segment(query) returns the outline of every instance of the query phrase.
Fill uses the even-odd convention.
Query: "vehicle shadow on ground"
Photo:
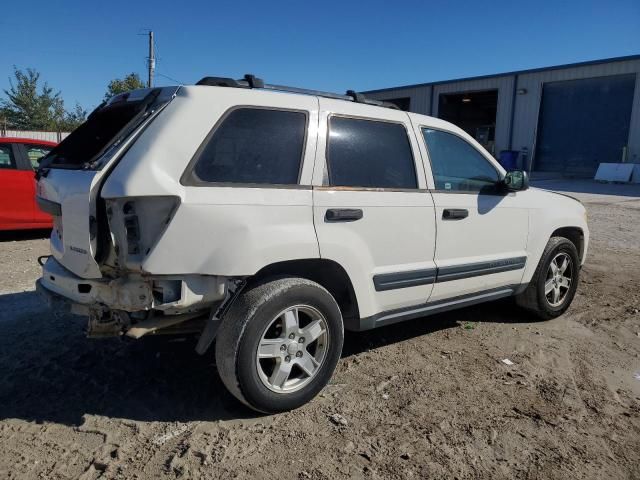
[[[0,364],[4,368],[0,380],[0,419],[15,418],[36,422],[51,422],[74,426],[82,425],[86,414],[129,420],[174,422],[243,419],[260,416],[239,403],[226,391],[215,369],[213,352],[201,357],[194,352],[195,337],[152,337],[141,340],[117,339],[88,340],[84,335],[85,319],[67,314],[49,311],[34,292],[0,295]],[[348,333],[342,358],[444,329],[459,327],[460,323],[482,321],[510,323],[520,321],[530,321],[504,303],[493,304],[422,318],[363,333]]]
[[[210,421],[248,418],[257,415],[240,404],[225,389],[217,374],[212,353],[200,357],[194,351],[195,339],[157,336],[138,341],[126,338],[90,339],[85,338],[85,319],[60,312],[50,312],[34,292],[0,295],[0,364],[4,368],[0,380],[0,419],[16,418],[37,422],[52,422],[75,426],[81,425],[85,414],[142,421]]]
[[[512,324],[537,322],[536,318],[527,312],[516,307],[512,299],[505,299],[415,319],[363,332],[346,332],[342,357],[344,358],[367,351],[447,329],[471,327],[475,323],[497,323]]]

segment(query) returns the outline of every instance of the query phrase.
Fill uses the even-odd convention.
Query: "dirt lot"
[[[192,339],[153,338],[145,341],[85,340],[81,318],[47,312],[31,288],[38,274],[36,255],[47,254],[47,241],[36,236],[3,236],[0,245],[0,367],[0,478],[289,478],[306,479],[363,478],[640,478],[640,198],[589,196],[588,205],[593,240],[578,296],[569,312],[555,321],[539,323],[504,302],[426,318],[364,334],[347,336],[344,355],[330,386],[312,403],[292,413],[260,417],[242,407],[225,391],[213,367],[213,356],[197,357]],[[515,363],[511,367],[499,362],[506,357]]]

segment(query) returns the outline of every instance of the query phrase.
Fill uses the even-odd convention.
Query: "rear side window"
[[[257,108],[239,108],[230,112],[205,143],[197,155],[193,172],[196,182],[291,185],[298,183],[300,169],[304,148],[307,117],[305,113],[296,111],[273,110]]]
[[[327,153],[327,164],[329,185],[335,186],[412,189],[417,188],[415,165],[406,129],[402,124],[340,117],[330,117]]]
[[[7,144],[0,144],[0,169],[14,169],[15,167],[11,145]]]

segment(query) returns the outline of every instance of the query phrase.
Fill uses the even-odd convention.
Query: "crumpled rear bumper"
[[[153,303],[153,297],[150,283],[141,279],[137,280],[119,279],[114,280],[92,279],[85,279],[77,276],[65,268],[54,258],[50,257],[43,266],[43,276],[38,282],[39,288],[61,297],[65,301],[89,307],[93,305],[106,305],[113,309],[120,309],[130,311],[146,310],[151,308]]]
[[[143,311],[154,309],[163,311],[167,314],[178,314],[209,306],[224,299],[227,291],[227,281],[226,277],[194,275],[187,275],[180,277],[164,277],[150,278],[139,276],[130,276],[113,279],[84,279],[67,270],[52,256],[43,264],[43,274],[36,284],[37,290],[47,298],[47,302],[58,307],[67,302],[77,312],[86,312],[90,308],[118,310],[129,312]],[[176,287],[175,296],[168,300],[154,297],[153,287],[172,281]]]

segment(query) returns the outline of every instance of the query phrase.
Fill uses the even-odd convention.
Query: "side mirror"
[[[507,172],[503,180],[504,186],[510,191],[521,191],[525,190],[529,188],[529,178],[527,172],[523,170],[516,170]]]

